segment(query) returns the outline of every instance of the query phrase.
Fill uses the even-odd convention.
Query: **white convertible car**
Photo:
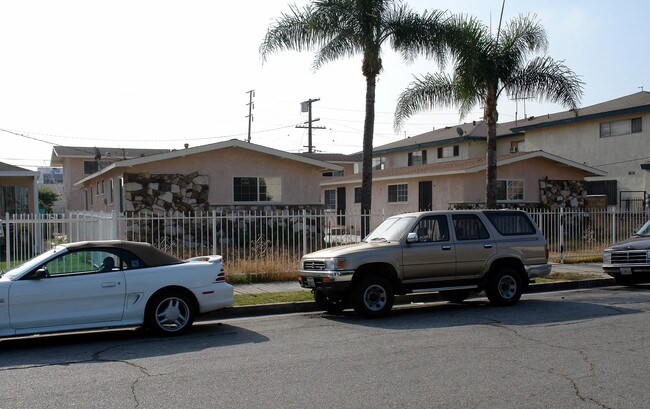
[[[94,241],[60,245],[3,274],[0,278],[0,336],[10,336],[98,328],[143,325],[162,335],[175,335],[188,331],[197,315],[231,306],[233,302],[233,287],[225,282],[221,256],[197,257],[182,261],[166,254],[147,243],[123,241]]]

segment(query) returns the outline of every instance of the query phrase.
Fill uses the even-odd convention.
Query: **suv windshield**
[[[377,241],[395,241],[401,238],[416,219],[413,215],[406,217],[390,217],[383,222],[371,233],[365,239],[366,242]]]
[[[634,234],[637,236],[641,236],[646,237],[650,236],[650,221],[648,221]]]

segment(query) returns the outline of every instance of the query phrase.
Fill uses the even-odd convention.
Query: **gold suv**
[[[327,312],[337,313],[350,306],[360,315],[368,318],[383,317],[392,309],[395,295],[438,291],[443,298],[451,302],[463,302],[471,292],[485,291],[491,303],[502,306],[515,305],[532,277],[543,277],[550,273],[546,240],[528,213],[515,210],[476,210],[472,211],[437,211],[402,214],[388,218],[360,243],[356,244],[329,248],[305,255],[300,262],[299,279],[301,286],[312,289],[316,303]]]

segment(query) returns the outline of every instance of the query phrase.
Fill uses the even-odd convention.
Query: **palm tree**
[[[417,14],[399,1],[387,0],[315,0],[301,10],[295,5],[290,5],[291,13],[284,14],[271,25],[260,47],[260,51],[263,61],[274,51],[289,49],[299,51],[316,50],[313,69],[317,70],[325,63],[357,55],[362,55],[362,72],[366,81],[366,104],[363,136],[361,210],[363,215],[369,215],[371,208],[373,139],[375,115],[375,92],[377,76],[382,72],[381,48],[387,41],[393,49],[401,53],[407,61],[420,54],[436,58],[441,65],[444,61],[444,46],[446,38],[446,26],[443,12],[434,11]],[[368,232],[368,218],[363,216],[362,229],[363,236]]]
[[[561,104],[571,109],[576,109],[582,95],[583,81],[561,61],[556,61],[545,55],[533,55],[547,51],[548,43],[546,32],[534,16],[522,15],[510,21],[502,31],[499,27],[495,37],[488,27],[472,18],[457,17],[451,26],[459,28],[455,43],[450,45],[450,55],[453,60],[451,74],[436,73],[417,78],[399,97],[394,119],[396,131],[400,129],[405,119],[416,113],[436,107],[458,107],[461,119],[467,115],[474,106],[484,104],[483,117],[488,126],[486,164],[486,208],[496,208],[497,193],[496,128],[498,120],[497,101],[504,91],[509,96],[534,96],[539,99]]]

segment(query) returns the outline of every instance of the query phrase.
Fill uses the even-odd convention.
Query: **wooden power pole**
[[[312,129],[327,129],[324,127],[313,127],[312,123],[320,120],[320,118],[312,119],[312,103],[320,100],[319,98],[317,99],[310,99],[301,103],[301,112],[308,112],[308,121],[304,122],[306,125],[297,125],[295,128],[308,129],[308,154],[313,152]]]

